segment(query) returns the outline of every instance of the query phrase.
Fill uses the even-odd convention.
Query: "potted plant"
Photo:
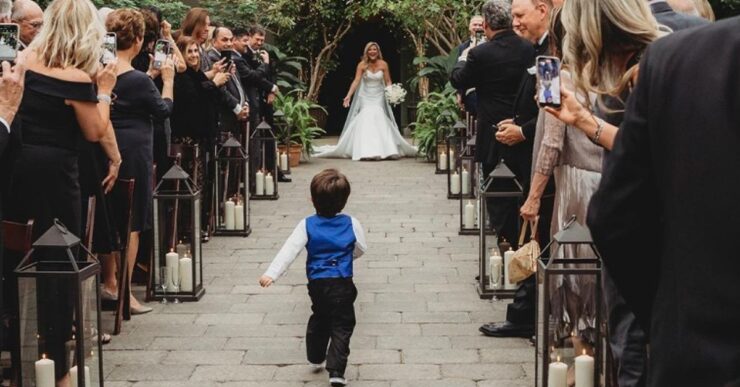
[[[295,148],[298,152],[302,152],[307,160],[313,152],[313,143],[316,138],[326,131],[316,126],[316,121],[310,113],[311,109],[324,109],[319,105],[304,99],[296,97],[297,89],[288,93],[278,95],[274,104],[276,109],[282,110],[284,114],[285,125],[279,130],[278,139],[284,146],[291,140],[291,152],[293,152],[293,144],[297,144]],[[291,154],[291,161],[298,160],[299,157],[295,157]],[[290,128],[290,139],[288,139],[288,128]]]

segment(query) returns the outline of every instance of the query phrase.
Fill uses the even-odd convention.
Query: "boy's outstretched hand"
[[[270,277],[265,275],[262,275],[259,280],[261,287],[265,288],[270,286],[273,282],[273,278]]]

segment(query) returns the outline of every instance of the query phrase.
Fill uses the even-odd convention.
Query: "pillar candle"
[[[228,199],[224,204],[224,210],[225,226],[226,230],[235,230],[235,203],[232,199]]]
[[[503,263],[503,259],[497,250],[493,249],[492,254],[490,259],[489,282],[492,288],[496,288],[497,289],[501,287],[501,271]]]
[[[283,171],[287,171],[288,169],[289,162],[288,161],[288,156],[286,152],[282,152],[280,156],[280,169]]]
[[[567,387],[567,372],[568,368],[566,364],[560,361],[558,356],[558,361],[550,363],[548,369],[548,382],[547,387]]]
[[[235,229],[240,230],[244,230],[245,228],[244,205],[241,201],[237,201],[234,208],[235,222]]]
[[[456,159],[454,150],[450,150],[449,164],[451,170],[455,170],[456,168]]]
[[[275,183],[272,175],[268,172],[265,176],[265,195],[274,195],[275,189]]]
[[[575,379],[576,387],[594,387],[594,358],[586,354],[584,350],[582,355],[575,358]]]
[[[255,194],[260,196],[264,195],[265,191],[264,190],[265,180],[263,172],[260,170],[261,171],[257,171],[256,175],[255,186]]]
[[[447,168],[447,157],[446,153],[440,153],[438,159],[438,169],[442,170],[446,170]]]
[[[45,357],[47,356],[44,353],[43,358],[35,362],[35,371],[36,387],[55,387],[55,374],[54,361]]]
[[[174,289],[174,275],[177,275],[178,267],[179,254],[175,252],[171,249],[169,253],[166,254],[166,273],[165,282],[167,285],[168,290]]]
[[[509,266],[513,258],[515,251],[510,247],[509,250],[504,253],[504,289],[516,289],[517,284],[510,281],[510,275]]]
[[[180,288],[182,292],[193,292],[193,287],[192,258],[188,257],[184,257],[179,260],[179,272],[181,280],[181,288]]]
[[[458,171],[454,171],[451,175],[450,186],[450,193],[454,195],[456,195],[460,193],[460,175],[456,172]]]
[[[78,377],[78,371],[77,366],[75,366],[70,369],[71,386],[73,387],[77,387],[79,386]],[[91,383],[90,378],[90,370],[88,366],[84,367],[85,376],[84,374],[85,382],[84,386],[86,387],[90,387]]]
[[[461,189],[463,195],[467,195],[470,194],[470,175],[467,169],[463,168],[461,175],[462,177]]]
[[[465,229],[471,229],[474,227],[475,217],[475,207],[470,200],[468,201],[464,209],[463,224]]]
[[[186,252],[188,248],[187,244],[185,244],[180,240],[175,249],[176,253],[180,256],[183,256]]]

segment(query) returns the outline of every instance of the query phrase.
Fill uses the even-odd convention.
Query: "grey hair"
[[[11,0],[0,0],[0,20],[9,19],[11,16],[12,4]]]
[[[484,16],[484,20],[491,30],[503,30],[512,28],[512,23],[511,4],[510,0],[489,0],[482,6],[482,12]]]

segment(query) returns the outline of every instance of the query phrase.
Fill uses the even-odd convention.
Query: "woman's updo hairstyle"
[[[108,32],[116,33],[117,39],[117,50],[126,50],[130,48],[139,40],[143,39],[145,31],[145,21],[143,16],[138,10],[126,8],[116,10],[109,15],[106,22],[106,28]]]

